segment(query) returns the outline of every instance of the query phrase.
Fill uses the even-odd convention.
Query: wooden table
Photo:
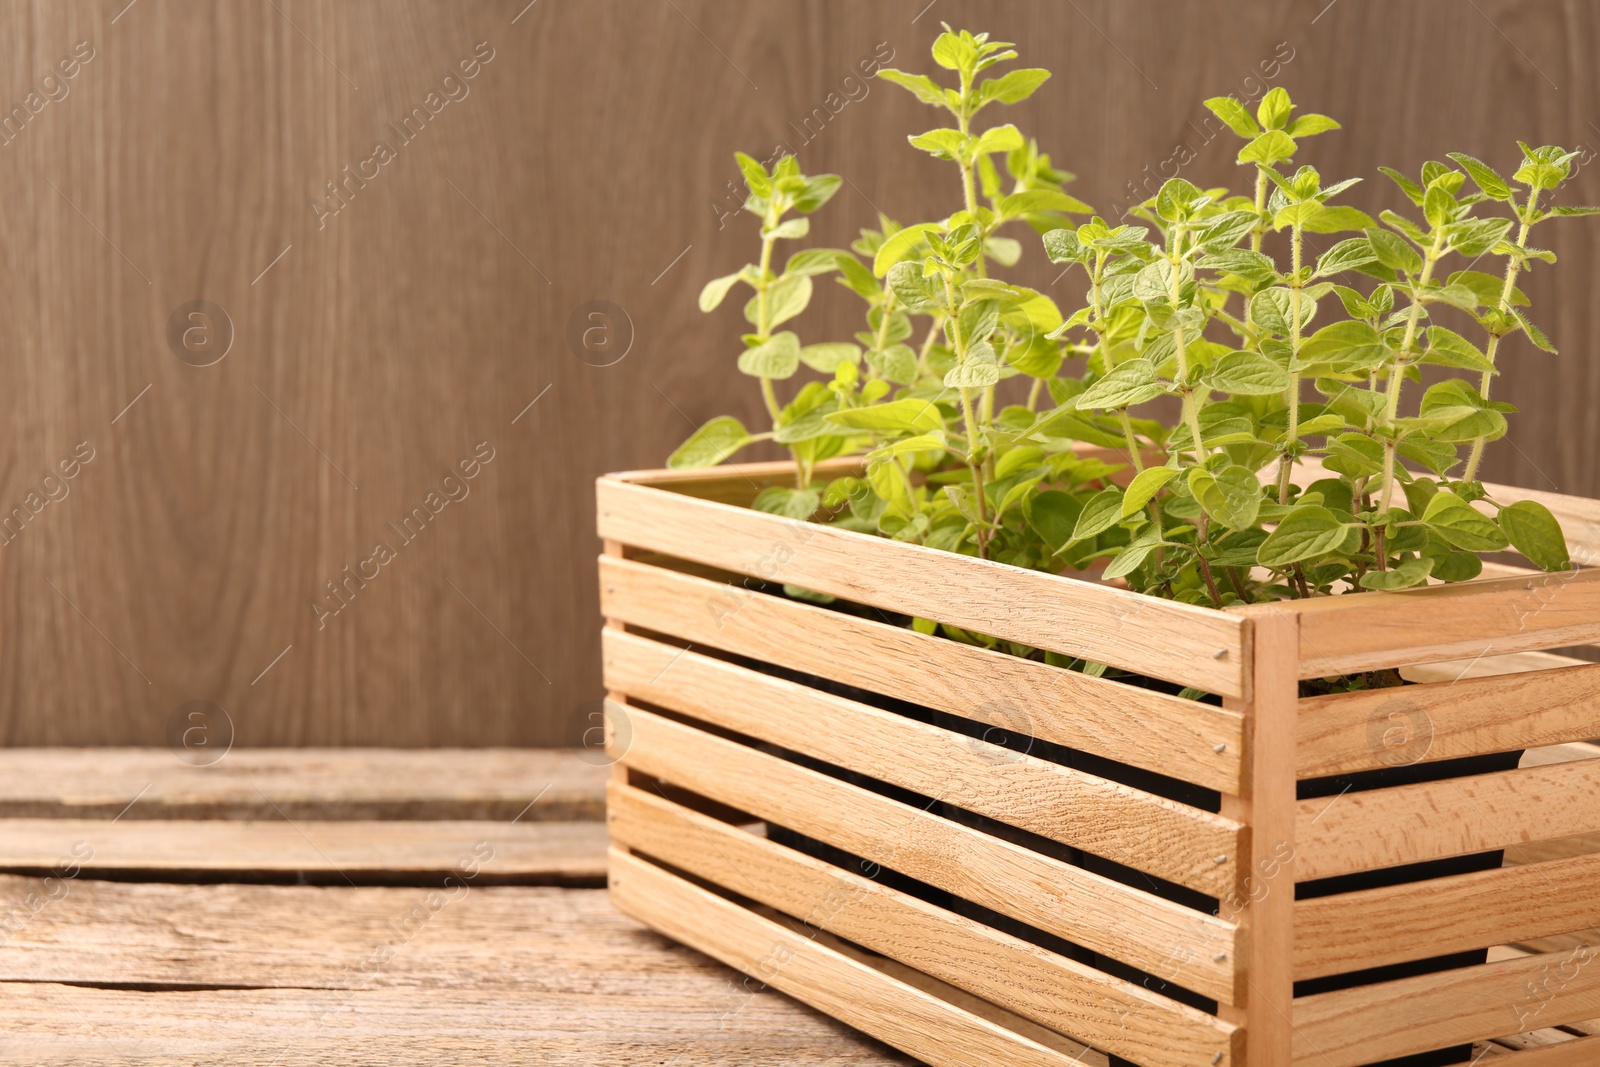
[[[911,1060],[618,915],[605,899],[603,796],[607,770],[569,752],[518,751],[238,750],[210,768],[185,765],[167,751],[11,749],[0,758],[0,1065],[326,1067],[361,1064],[712,1067],[909,1064]],[[1571,1032],[1546,1030],[1482,1047],[1483,1059],[1573,1040]],[[1082,1063],[1102,1067],[1106,1060],[1089,1051]]]

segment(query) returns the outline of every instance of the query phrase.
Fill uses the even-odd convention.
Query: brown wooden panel
[[[863,58],[921,70],[939,19],[989,29],[1056,74],[1042,93],[1007,113],[1078,177],[1073,191],[1110,215],[1178,169],[1200,185],[1241,184],[1230,135],[1208,138],[1204,97],[1264,88],[1263,61],[1304,106],[1339,117],[1350,129],[1308,141],[1303,158],[1330,175],[1368,177],[1347,198],[1365,209],[1395,201],[1375,167],[1407,170],[1456,148],[1511,167],[1514,140],[1595,145],[1600,14],[1589,4],[1311,2],[1240,5],[1230,0],[981,4],[967,0],[753,5],[704,0],[555,3],[290,0],[246,5],[191,0],[66,0],[0,7],[0,109],[10,110],[81,40],[96,57],[0,151],[0,314],[4,320],[0,513],[8,512],[83,440],[96,458],[0,552],[0,741],[11,744],[159,744],[174,708],[196,698],[226,707],[244,744],[575,745],[600,699],[591,497],[596,474],[654,466],[701,420],[724,411],[758,422],[759,396],[731,366],[741,322],[735,300],[708,317],[694,307],[699,285],[751,258],[754,223],[725,215],[732,151],[791,146],[808,170],[844,172],[852,182],[814,221],[817,243],[842,246],[882,210],[903,221],[948,213],[956,193],[943,165],[904,146],[932,120],[925,106],[887,85],[843,83]],[[1562,262],[1527,277],[1535,318],[1563,352],[1546,358],[1512,343],[1496,396],[1522,406],[1511,441],[1491,446],[1486,474],[1535,489],[1600,494],[1596,303],[1586,293],[1600,239],[1594,224],[1541,226]],[[497,450],[463,501],[449,505],[321,630],[310,604],[482,440]],[[321,228],[309,205],[483,40],[496,50],[478,78]],[[221,304],[235,326],[233,350],[213,367],[185,366],[165,346],[170,313],[196,297]],[[579,360],[565,342],[568,319],[597,298],[623,309],[635,340],[625,359],[605,368]],[[847,336],[860,325],[856,299],[827,285],[797,327],[808,341]],[[1025,234],[1022,279],[1047,288],[1058,273]],[[1582,171],[1567,202],[1600,202],[1600,177]],[[841,86],[856,97],[819,127],[813,113]],[[1064,302],[1082,285],[1069,276],[1050,289]]]

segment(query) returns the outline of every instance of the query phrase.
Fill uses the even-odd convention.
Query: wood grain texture
[[[0,748],[0,817],[157,819],[432,820],[594,820],[602,818],[607,771],[599,750],[550,750],[236,749],[209,767],[184,763],[166,749]]]
[[[1110,216],[1178,170],[1201,186],[1242,184],[1229,135],[1209,136],[1203,98],[1264,89],[1259,63],[1293,52],[1272,81],[1348,128],[1307,142],[1303,158],[1329,175],[1366,177],[1346,198],[1366,210],[1394,201],[1376,166],[1416,167],[1455,148],[1510,168],[1516,139],[1595,145],[1600,12],[1585,4],[1411,2],[1281,0],[1242,8],[1230,0],[989,4],[918,0],[741,6],[716,1],[539,3],[513,24],[521,3],[282,0],[274,5],[63,0],[0,8],[0,107],[11,109],[78,40],[92,40],[97,57],[0,152],[0,313],[7,324],[0,509],[8,513],[78,441],[93,443],[97,458],[0,553],[0,738],[10,744],[159,744],[172,710],[191,698],[221,703],[247,745],[576,745],[600,701],[591,488],[599,473],[658,465],[695,425],[721,412],[760,422],[759,394],[731,365],[743,324],[734,301],[707,317],[694,306],[700,285],[751,260],[756,223],[728,213],[733,151],[794,147],[807,171],[845,173],[852,182],[815,220],[815,242],[842,247],[881,210],[902,221],[947,215],[959,195],[943,165],[904,145],[930,121],[926,107],[887,84],[841,84],[881,43],[895,66],[922,71],[940,18],[1021,42],[1023,62],[1055,71],[1044,91],[1006,113],[1078,178],[1072,191]],[[1490,446],[1486,472],[1501,482],[1600,496],[1596,304],[1584,288],[1600,269],[1600,229],[1579,220],[1547,227],[1561,265],[1528,274],[1533,316],[1563,352],[1550,358],[1509,342],[1495,396],[1521,406],[1510,440]],[[321,631],[309,603],[482,440],[498,451],[471,489]],[[320,230],[309,205],[481,40],[497,51],[478,79]],[[165,326],[175,306],[199,296],[223,305],[235,325],[234,349],[214,367],[186,367],[166,349]],[[595,298],[622,308],[635,338],[625,359],[604,368],[579,360],[564,340],[569,318]],[[846,337],[860,326],[856,298],[821,285],[815,307],[795,322],[805,341]],[[1025,233],[1020,279],[1068,300],[1071,287]],[[1600,169],[1585,166],[1564,199],[1600,203]],[[819,127],[814,110],[847,91],[856,97]]]
[[[1226,792],[1240,792],[1244,721],[1241,713],[915,632],[909,628],[856,617],[643,564],[606,558],[600,562],[602,601],[607,613],[620,621],[675,636],[701,647],[719,648],[987,723],[1001,729],[1084,750]]]
[[[886,867],[1176,982],[1205,996],[1232,1002],[1240,940],[1236,926],[945,818],[629,705],[616,710],[631,722],[632,743],[625,755],[629,766],[751,814],[817,838]]]
[[[1600,736],[1600,665],[1576,666],[1309,698],[1300,701],[1297,730],[1296,769],[1299,777],[1306,778],[1582,741]]]
[[[752,1063],[900,1065],[911,1061],[772,991],[744,985],[717,963],[654,935],[618,913],[601,890],[479,888],[431,912],[423,889],[135,885],[79,881],[0,947],[0,1011],[7,1020],[0,1064],[183,1067],[355,1066],[372,1063],[557,1065],[656,1064],[676,1059],[679,1067],[740,1067]],[[18,897],[33,881],[0,876],[0,900]]]
[[[611,479],[602,479],[596,488],[601,536],[634,546],[731,570],[761,580],[789,583],[883,609],[921,617],[1232,696],[1247,696],[1245,627],[1237,616],[1077,579],[1033,571],[825,525],[800,523],[769,514]],[[1147,640],[1152,631],[1164,635],[1159,645]]]
[[[1600,758],[1347,794],[1334,798],[1303,801],[1298,805],[1295,879],[1299,881],[1493,849],[1517,850],[1524,843],[1600,832]]]
[[[1563,953],[1523,956],[1437,973],[1299,998],[1294,1003],[1294,1065],[1347,1067],[1481,1039],[1590,1018],[1600,1009],[1600,969],[1592,966],[1593,950],[1586,959]]]
[[[708,657],[635,636],[607,632],[605,648],[608,687],[648,703],[911,790],[1217,897],[1227,895],[1238,878],[1243,824],[1030,755]]]
[[[1292,955],[1296,915],[1292,889],[1300,844],[1294,806],[1295,709],[1298,691],[1293,652],[1298,646],[1298,619],[1291,611],[1262,612],[1253,619],[1252,700],[1243,706],[1249,730],[1249,788],[1243,797],[1224,796],[1223,813],[1248,824],[1248,849],[1236,888],[1222,899],[1218,914],[1239,924],[1247,954],[1237,978],[1241,997],[1221,1011],[1223,1017],[1244,1026],[1249,1064],[1288,1062],[1294,1035]]]
[[[605,829],[602,822],[356,821],[289,821],[281,818],[270,821],[221,821],[49,819],[0,819],[0,869],[48,872],[60,867],[65,856],[89,876],[141,872],[172,879],[236,877],[248,880],[276,873],[308,873],[323,883],[390,881],[465,884],[461,872],[470,869],[476,882],[499,884],[599,885],[604,876]]]
[[[1066,1035],[1154,1067],[1180,1067],[1221,1054],[1221,1063],[1235,1063],[1242,1036],[1214,1017],[882,885],[634,788],[614,787],[611,792],[612,827],[618,843],[786,913],[813,927],[821,927],[873,952],[895,959]]]
[[[1494,870],[1298,901],[1294,910],[1294,973],[1297,980],[1577,931],[1600,926],[1600,896],[1593,890],[1600,875],[1600,856],[1588,855],[1558,861],[1510,866]]]
[[[880,971],[859,958],[837,951],[815,936],[761,915],[620,850],[612,850],[611,894],[621,909],[667,935],[686,942],[763,983],[783,991],[936,1067],[963,1067],[968,1064],[997,1062],[1020,1067],[1069,1067],[1080,1059],[1072,1048],[1035,1038],[996,1019],[994,1008],[980,1015]]]

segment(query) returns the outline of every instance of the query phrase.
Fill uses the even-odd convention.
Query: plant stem
[[[1254,196],[1254,206],[1257,217],[1257,222],[1251,233],[1251,250],[1260,253],[1265,227],[1261,218],[1265,207],[1267,178],[1265,172],[1258,167],[1256,177]]]
[[[1444,235],[1442,228],[1437,228],[1434,233],[1433,242],[1425,254],[1423,268],[1411,293],[1412,302],[1402,343],[1395,360],[1388,385],[1384,427],[1391,431],[1398,416],[1405,371],[1415,340],[1422,309],[1421,294],[1431,279],[1434,268],[1443,251]],[[1384,455],[1378,516],[1380,523],[1385,522],[1390,508],[1395,481],[1395,457],[1397,442],[1390,436],[1384,441]],[[1380,569],[1387,569],[1380,552]]]
[[[1118,408],[1117,412],[1128,448],[1131,461],[1136,473],[1142,473],[1144,469],[1142,461],[1141,449],[1137,442],[1127,408]]]
[[[759,285],[757,289],[757,333],[759,341],[764,343],[770,337],[770,320],[768,304],[769,273],[775,238],[768,233],[777,223],[776,212],[770,209],[763,230],[762,247],[759,270]],[[762,394],[767,408],[775,426],[781,415],[781,408],[777,401],[771,379],[761,376],[760,381]]]
[[[1190,430],[1197,464],[1203,463],[1206,455],[1202,439],[1193,388],[1188,382],[1188,365],[1184,332],[1181,324],[1175,327],[1174,334],[1177,373],[1182,401],[1183,416]],[[1172,270],[1169,286],[1169,298],[1176,315],[1181,291],[1181,232],[1174,225],[1174,232],[1169,242],[1171,249],[1168,257]]]
[[[1290,379],[1285,396],[1288,413],[1288,422],[1280,464],[1278,483],[1279,504],[1288,505],[1295,446],[1298,444],[1301,379],[1293,366],[1298,357],[1302,333],[1301,310],[1303,281],[1300,276],[1303,248],[1303,230],[1299,220],[1292,225],[1292,262],[1290,307],[1291,311],[1291,360]]]
[[[978,229],[979,251],[974,267],[978,278],[986,277],[986,258],[983,246],[986,234],[977,214],[977,198],[973,171],[975,160],[959,163],[962,176],[965,210],[972,216],[973,224]],[[961,106],[958,116],[958,126],[963,138],[970,136],[970,116],[967,110],[970,102],[971,84],[969,77],[963,72],[961,76]]]
[[[966,462],[973,480],[974,504],[981,524],[978,528],[976,540],[980,558],[987,559],[988,522],[982,465],[978,458],[977,424],[974,414],[970,388],[962,385],[960,392],[967,449]],[[966,339],[962,337],[957,317],[947,321],[950,338],[959,364],[965,364],[968,350]],[[946,273],[943,278],[948,306],[952,309],[956,308],[954,283],[950,274]]]
[[[1517,277],[1520,271],[1520,261],[1515,257],[1509,257],[1498,307],[1502,317],[1509,317],[1511,309],[1511,300]],[[1527,203],[1523,211],[1517,212],[1520,226],[1516,243],[1519,248],[1525,248],[1539,191],[1536,187],[1530,189]],[[1474,440],[1463,477],[1464,481],[1471,482],[1475,479],[1487,440],[1485,436]],[[1491,331],[1485,354],[1489,363],[1494,365],[1502,334],[1496,330]],[[1493,371],[1485,371],[1482,375],[1479,393],[1484,400],[1488,400],[1492,383]]]

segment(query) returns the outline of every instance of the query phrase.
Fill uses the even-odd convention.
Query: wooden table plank
[[[50,819],[0,819],[0,870],[72,873],[73,867],[92,875],[150,872],[172,880],[275,880],[270,875],[297,874],[324,884],[374,883],[439,884],[452,873],[471,870],[476,884],[604,885],[606,833],[602,822],[344,821],[270,819],[266,821]]]
[[[65,892],[15,927],[0,949],[0,1064],[270,1065],[439,1064],[661,1065],[718,1067],[756,1063],[899,1065],[909,1060],[622,917],[601,890],[472,887],[452,890],[109,883],[76,879],[64,882]],[[12,904],[33,880],[0,876],[0,901]]]
[[[95,817],[133,819],[485,819],[510,821],[526,808],[522,821],[601,819],[607,770],[599,751],[515,749],[409,750],[383,749],[235,749],[210,767],[187,765],[166,748],[0,748],[0,817]]]
[[[420,989],[358,991],[339,1001],[318,990],[245,990],[169,993],[38,985],[0,985],[0,1015],[7,1023],[0,1041],[0,1066],[19,1067],[365,1067],[375,1064],[404,1064],[408,1067],[739,1067],[761,1064],[827,1067],[910,1067],[913,1061],[775,992],[734,993],[725,969],[699,957],[675,973],[661,973],[666,985],[624,996],[577,989],[531,991]]]

